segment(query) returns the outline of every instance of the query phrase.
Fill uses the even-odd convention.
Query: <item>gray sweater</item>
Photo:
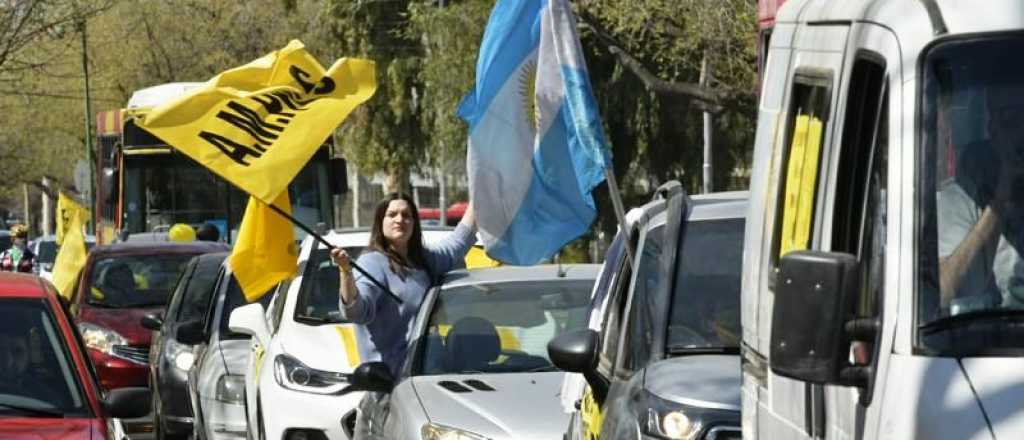
[[[405,357],[413,329],[413,322],[428,289],[433,283],[425,269],[415,269],[408,272],[404,280],[391,270],[387,256],[379,252],[369,251],[358,257],[357,263],[376,279],[384,284],[404,302],[400,305],[366,277],[354,270],[355,282],[358,294],[351,305],[339,304],[345,318],[356,324],[356,334],[361,362],[384,361],[396,376]],[[433,245],[425,245],[427,263],[436,283],[448,271],[464,267],[464,257],[475,241],[475,229],[462,223],[442,241]]]

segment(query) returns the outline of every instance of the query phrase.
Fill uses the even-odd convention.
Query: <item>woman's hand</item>
[[[340,248],[333,248],[330,253],[332,261],[337,265],[341,274],[346,275],[351,274],[351,266],[350,259],[347,253],[344,249]]]

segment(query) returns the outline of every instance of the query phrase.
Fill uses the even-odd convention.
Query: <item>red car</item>
[[[146,415],[150,408],[150,391],[145,388],[124,388],[102,395],[80,339],[53,286],[41,278],[32,275],[0,272],[0,344],[0,370],[5,375],[0,384],[0,438],[35,439],[114,439],[116,421],[110,418],[131,418]]]
[[[195,255],[230,250],[224,243],[195,241],[186,243],[164,242],[120,243],[96,247],[91,250],[72,299],[71,310],[86,347],[98,373],[103,389],[148,385],[151,331],[141,326],[141,318],[148,313],[162,312],[177,280],[188,261]]]

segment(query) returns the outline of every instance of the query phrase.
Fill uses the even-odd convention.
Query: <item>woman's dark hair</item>
[[[404,193],[390,193],[376,207],[368,248],[375,251],[382,253],[388,257],[391,269],[395,273],[404,279],[409,269],[418,268],[430,271],[426,263],[425,251],[422,240],[422,234],[418,210],[411,196]],[[383,221],[390,203],[396,200],[402,200],[407,203],[412,214],[413,226],[412,234],[409,239],[407,252],[408,256],[408,261],[392,249],[383,233]]]

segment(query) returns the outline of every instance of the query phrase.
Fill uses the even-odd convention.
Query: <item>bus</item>
[[[230,243],[236,235],[248,200],[245,194],[223,179],[143,129],[136,122],[154,107],[178,97],[203,83],[169,83],[134,91],[125,108],[97,114],[96,166],[97,178],[94,218],[98,243],[109,243],[127,234],[164,232],[176,223],[185,223],[195,227],[207,223],[217,226],[223,239]],[[334,226],[334,196],[346,192],[346,172],[344,159],[335,158],[329,137],[288,187],[295,217],[312,228],[326,230]],[[296,238],[300,240],[306,234],[296,228]]]

